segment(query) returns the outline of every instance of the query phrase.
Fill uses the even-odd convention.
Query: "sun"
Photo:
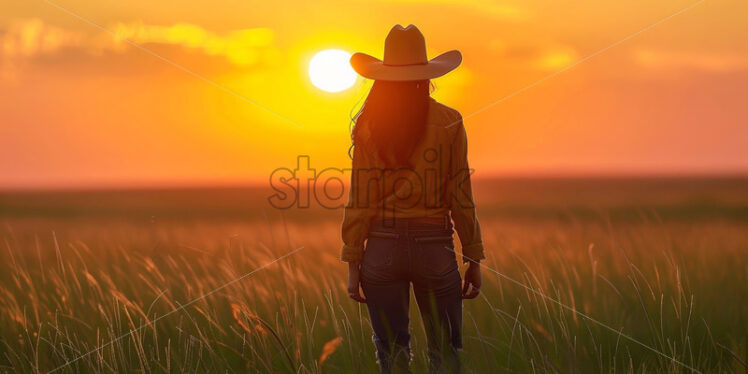
[[[339,92],[351,87],[356,81],[357,75],[350,65],[349,61],[351,54],[345,51],[337,49],[327,49],[319,52],[314,55],[309,64],[309,76],[313,85],[322,90],[328,92]]]

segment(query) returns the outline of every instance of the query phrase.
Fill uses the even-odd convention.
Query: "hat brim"
[[[363,77],[376,80],[395,81],[404,81],[425,80],[439,77],[444,75],[458,67],[462,60],[462,56],[460,52],[456,50],[451,50],[435,57],[424,64],[410,65],[386,65],[380,60],[372,56],[362,53],[356,53],[350,58],[350,63],[354,70]]]

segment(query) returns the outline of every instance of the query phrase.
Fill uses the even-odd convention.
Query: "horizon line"
[[[128,181],[92,183],[46,184],[9,185],[5,186],[0,185],[0,193],[29,192],[85,192],[108,191],[169,190],[184,190],[237,189],[252,188],[250,189],[270,188],[267,180],[236,180],[190,180],[140,182],[133,180]],[[626,180],[646,179],[653,180],[661,179],[676,180],[709,180],[748,179],[748,171],[683,172],[612,172],[608,173],[596,172],[568,172],[542,173],[518,172],[496,173],[489,175],[475,176],[471,179],[475,183],[503,180]],[[349,185],[348,181],[344,181],[344,185]]]

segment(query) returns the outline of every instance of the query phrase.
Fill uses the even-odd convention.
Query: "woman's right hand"
[[[349,262],[348,273],[348,284],[347,289],[349,297],[354,300],[361,303],[366,303],[366,299],[362,295],[360,289],[360,282],[361,262]]]

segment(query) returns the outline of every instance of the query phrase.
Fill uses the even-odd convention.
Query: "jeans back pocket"
[[[436,235],[432,236],[423,236],[414,238],[419,250],[419,261],[424,272],[424,275],[440,277],[445,275],[458,268],[456,257],[454,250],[453,239],[452,235]]]
[[[397,241],[399,236],[397,233],[383,232],[370,232],[367,241],[361,265],[374,268],[392,265],[394,256],[394,252],[397,245]]]

